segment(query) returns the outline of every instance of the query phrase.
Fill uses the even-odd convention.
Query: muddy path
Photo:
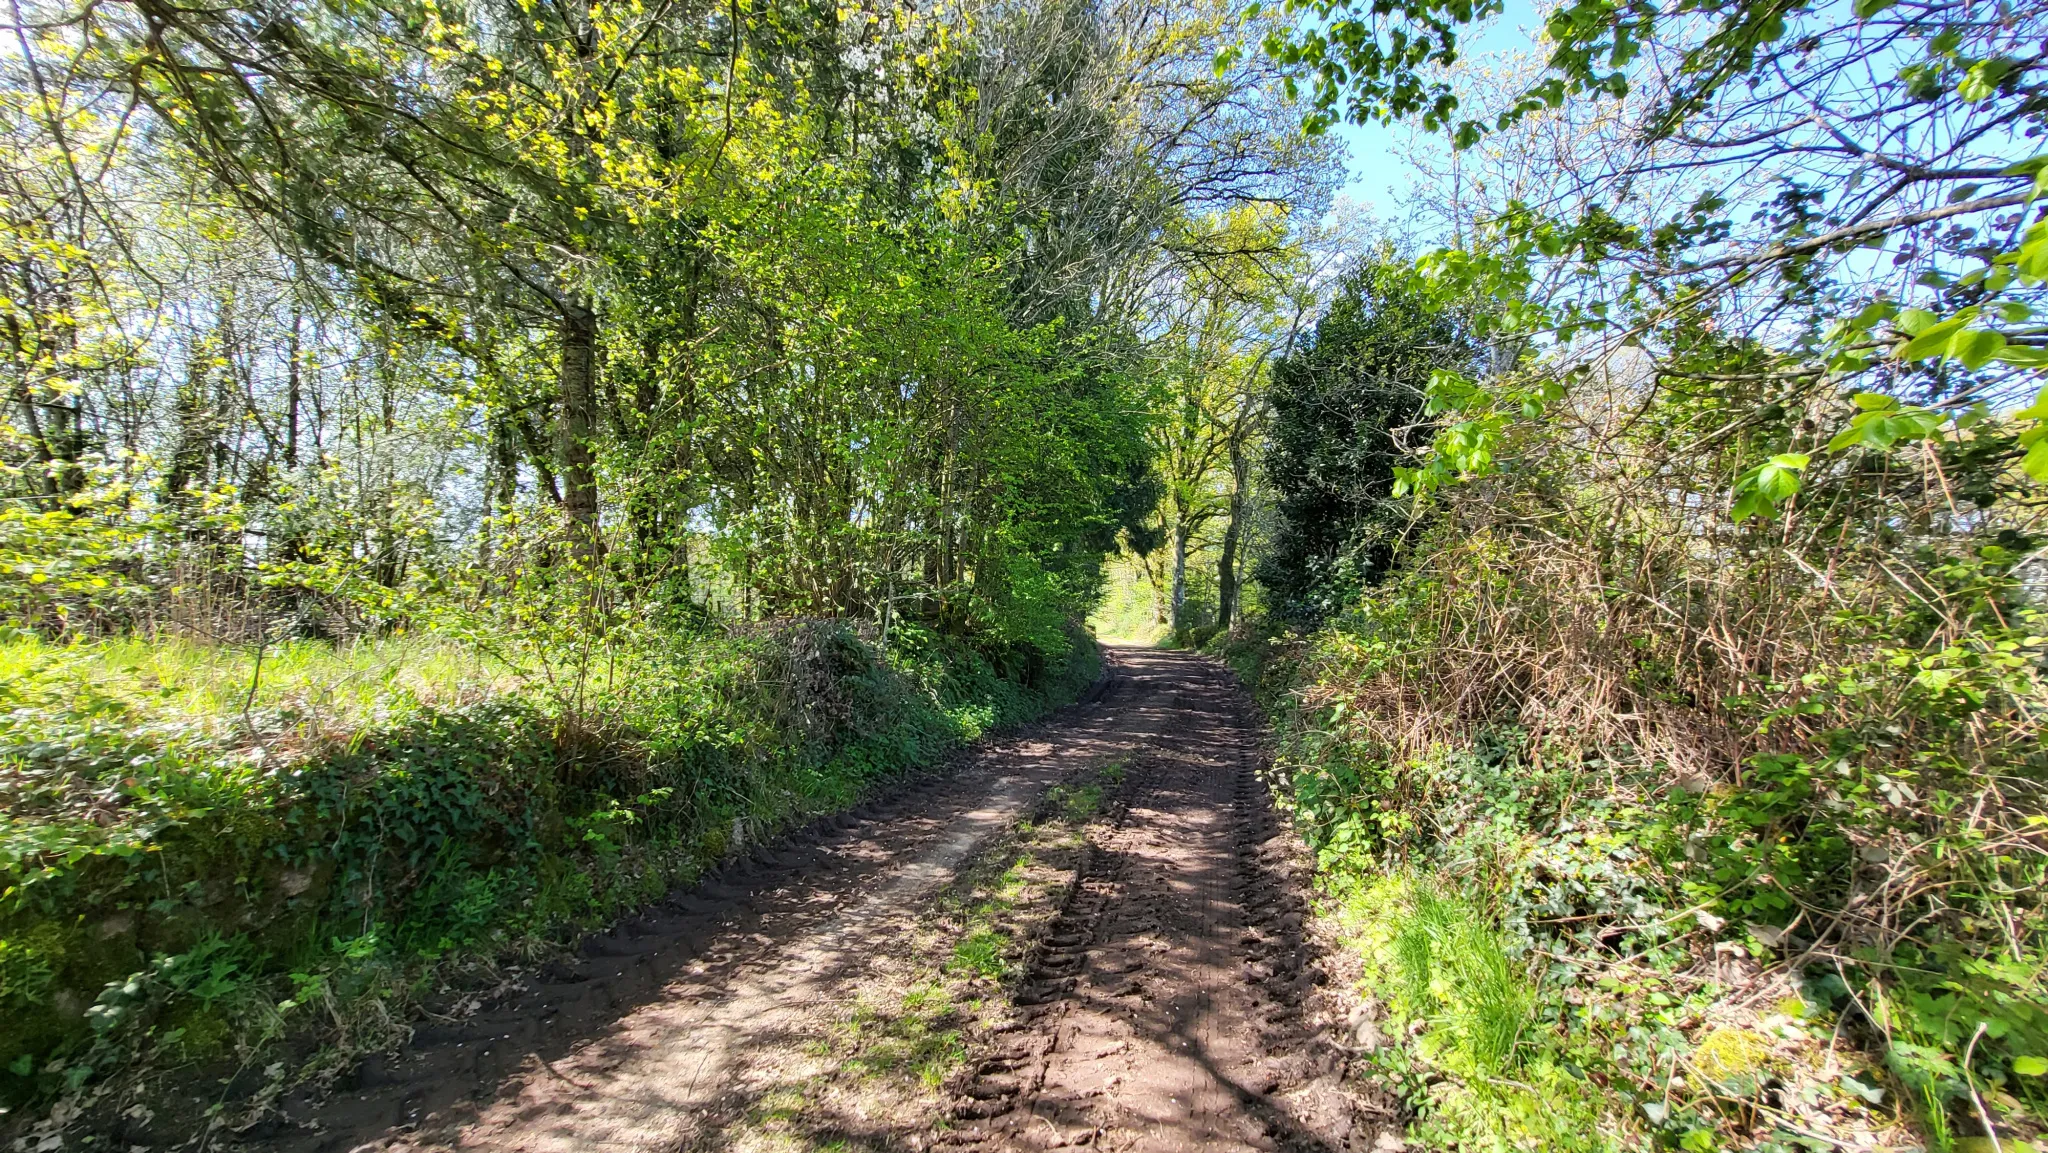
[[[798,833],[586,944],[582,959],[508,989],[458,1023],[421,1027],[405,1052],[368,1062],[345,1092],[283,1102],[264,1122],[211,1145],[298,1151],[518,1150],[524,1153],[735,1148],[898,1149],[1398,1149],[1397,1131],[1344,1077],[1349,1055],[1331,1022],[1342,1015],[1304,938],[1304,868],[1257,778],[1262,746],[1249,703],[1225,671],[1195,655],[1118,648],[1100,695],[966,756],[952,771]],[[960,977],[967,921],[933,911],[964,908],[971,888],[999,931],[986,978]],[[1049,812],[1078,812],[1072,833],[1053,836]]]

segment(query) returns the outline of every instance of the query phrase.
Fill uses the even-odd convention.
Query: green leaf
[[[1879,422],[1857,419],[1831,439],[1826,446],[1826,451],[1835,452],[1860,445],[1883,449],[1886,445],[1875,441],[1872,435],[1872,427]]]
[[[1898,351],[1897,355],[1901,360],[1916,361],[1946,353],[1950,338],[1968,323],[1968,318],[1956,317],[1930,325],[1904,344]]]
[[[2033,237],[2022,243],[2014,268],[2022,277],[2038,280],[2048,275],[2048,233],[2038,237]],[[2043,169],[2043,173],[2048,173],[2048,169]]]
[[[2003,57],[1994,57],[1973,65],[1957,88],[1959,96],[1966,101],[1977,102],[1987,99],[1996,92],[1999,85],[2016,66],[2016,61]]]
[[[2032,404],[2026,408],[2012,414],[2014,420],[2039,420],[2048,416],[2048,386],[2044,386],[2037,394]],[[2030,440],[2022,443],[2031,443]]]
[[[2036,367],[2048,365],[2048,348],[2024,346],[2007,345],[1996,353],[1996,359],[2006,363],[2021,367]]]
[[[2036,1077],[2048,1075],[2048,1060],[2038,1056],[2027,1055],[2014,1058],[2012,1068],[2014,1073],[2024,1076]]]
[[[2021,467],[2030,477],[2038,481],[2048,481],[2048,439],[2036,440],[2022,459]]]
[[[1937,316],[1928,310],[1917,308],[1907,308],[1897,314],[1895,325],[1898,331],[1910,337],[1919,335],[1938,320]],[[1865,308],[1858,318],[1860,324],[1865,316],[1870,316],[1880,305],[1874,304]]]
[[[1896,305],[1890,302],[1879,300],[1865,305],[1851,323],[1854,328],[1867,331],[1880,321],[1900,315]],[[1921,310],[1908,310],[1921,312],[1931,321],[1934,316]]]
[[[1734,488],[1736,500],[1731,508],[1731,519],[1739,524],[1753,516],[1769,516],[1776,510],[1776,506],[1797,493],[1801,483],[1799,474],[1811,461],[1805,453],[1780,453],[1747,471],[1738,478]]]
[[[1954,334],[1949,344],[1948,355],[1961,362],[1966,369],[1975,370],[1991,360],[2006,344],[2005,337],[1999,333],[1975,329],[1965,329]]]

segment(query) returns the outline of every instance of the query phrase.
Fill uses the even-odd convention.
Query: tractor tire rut
[[[1080,876],[1013,1001],[1021,1010],[1015,1034],[999,1042],[967,1083],[940,1145],[962,1150],[1025,1150],[1087,1146],[1109,1151],[1400,1149],[1398,1118],[1384,1102],[1344,1076],[1353,1053],[1338,1043],[1334,1003],[1305,930],[1307,865],[1297,840],[1284,827],[1258,774],[1264,753],[1241,690],[1215,666],[1182,657],[1169,664],[1174,676],[1147,705],[1162,721],[1129,768],[1106,834],[1093,847]]]
[[[894,796],[799,830],[584,945],[579,963],[546,971],[455,1022],[419,1028],[406,1052],[366,1062],[347,1092],[285,1102],[262,1124],[212,1145],[319,1153],[415,1153],[450,1149],[552,1153],[723,1148],[725,1125],[761,1096],[777,1056],[815,1042],[821,1012],[852,1003],[932,901],[1060,780],[1115,760],[1126,767],[1057,916],[1032,946],[1005,1019],[973,1042],[972,1063],[952,1080],[951,1117],[904,1132],[869,1126],[841,1146],[884,1149],[1342,1150],[1399,1148],[1398,1125],[1350,1081],[1313,948],[1304,937],[1306,869],[1261,783],[1262,745],[1248,699],[1219,665],[1187,654],[1120,648],[1092,699],[964,755],[949,772],[911,783]]]

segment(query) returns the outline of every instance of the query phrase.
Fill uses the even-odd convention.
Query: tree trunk
[[[539,488],[551,502],[557,505],[563,504],[563,495],[552,463],[556,459],[541,430],[523,414],[513,413],[507,416],[525,449],[529,463],[534,467]]]
[[[1233,487],[1230,496],[1228,518],[1218,562],[1218,601],[1217,624],[1220,631],[1227,631],[1235,617],[1240,589],[1237,567],[1237,556],[1242,540],[1250,462],[1245,452],[1242,437],[1234,436],[1230,444]]]
[[[1162,573],[1152,560],[1156,550],[1152,553],[1132,553],[1150,594],[1152,623],[1165,626],[1168,620],[1166,606],[1166,591]]]
[[[37,482],[46,508],[55,508],[57,491],[52,465],[55,458],[43,429],[33,386],[25,376],[17,384],[17,396],[39,468]]]
[[[478,565],[487,569],[491,563],[494,544],[492,531],[512,513],[517,496],[519,453],[511,418],[504,415],[493,415],[488,422],[490,445],[484,488],[483,518],[479,527]]]
[[[301,329],[302,319],[298,308],[294,305],[287,348],[287,405],[285,430],[284,461],[288,469],[296,469],[299,463],[299,444],[302,396]]]
[[[561,403],[557,426],[556,453],[563,485],[562,504],[574,523],[582,548],[596,548],[599,510],[593,441],[597,416],[596,359],[597,323],[595,313],[580,305],[571,305],[564,308],[561,332],[562,341],[559,381]]]
[[[1236,568],[1236,556],[1241,535],[1242,496],[1233,492],[1229,517],[1222,541],[1218,565],[1218,598],[1217,625],[1219,630],[1228,630],[1235,613],[1239,590],[1239,585]]]
[[[1170,608],[1172,628],[1177,635],[1186,627],[1185,610],[1187,588],[1186,583],[1186,571],[1189,535],[1185,520],[1179,520],[1175,525],[1172,538],[1173,562]]]
[[[181,506],[191,501],[190,490],[206,486],[208,467],[213,455],[215,433],[213,363],[218,345],[213,336],[196,339],[189,353],[187,379],[174,398],[176,438],[164,484],[167,499]]]

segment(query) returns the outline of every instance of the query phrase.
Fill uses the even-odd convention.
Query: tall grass
[[[1620,1153],[1640,1138],[1610,1116],[1571,1072],[1570,1052],[1538,1017],[1538,988],[1529,973],[1531,957],[1495,924],[1481,903],[1416,870],[1339,867],[1322,877],[1344,931],[1364,964],[1365,989],[1385,1006],[1387,1043],[1370,1055],[1378,1076],[1407,1095],[1420,1114],[1410,1136],[1425,1148],[1541,1149],[1548,1153]]]
[[[1516,1066],[1519,1048],[1530,1025],[1533,997],[1527,977],[1509,957],[1501,936],[1472,904],[1459,896],[1442,892],[1428,882],[1410,876],[1402,881],[1402,897],[1391,909],[1393,929],[1389,952],[1399,976],[1405,1014],[1441,1029],[1440,1050],[1451,1057],[1453,1064],[1483,1077],[1504,1073]]]
[[[259,718],[276,728],[283,718],[345,731],[395,707],[418,705],[454,707],[514,691],[521,681],[508,665],[475,647],[429,634],[367,637],[339,642],[289,640],[262,645],[221,645],[178,636],[119,636],[96,642],[58,644],[34,634],[17,632],[0,645],[0,685],[12,694],[50,700],[96,696],[123,700],[143,714],[227,727],[250,726]]]

